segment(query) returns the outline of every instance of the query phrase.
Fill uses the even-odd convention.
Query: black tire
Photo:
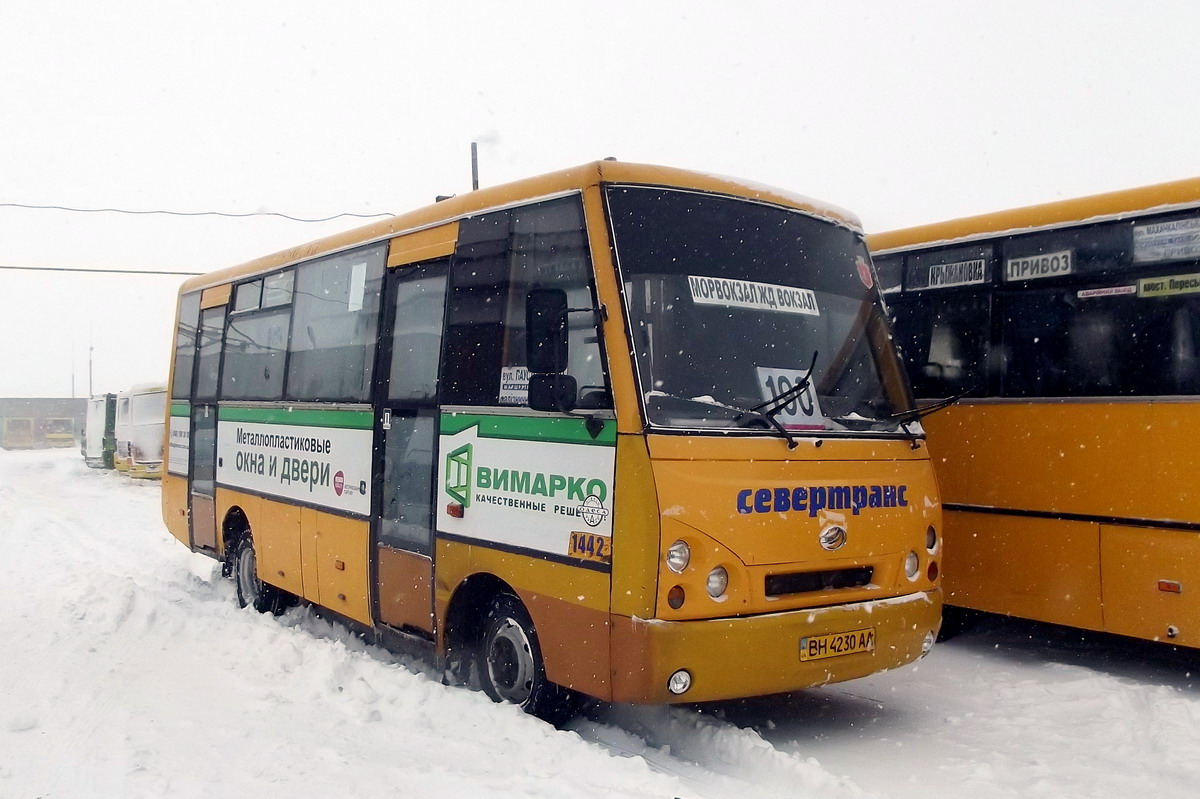
[[[478,670],[480,682],[485,692],[495,701],[515,704],[527,713],[556,726],[572,718],[581,706],[579,694],[547,680],[537,635],[529,615],[520,600],[511,594],[503,593],[495,597],[485,617],[478,647]]]
[[[258,612],[280,615],[287,605],[287,593],[278,588],[263,582],[257,575],[256,558],[252,537],[248,534],[241,537],[234,554],[232,565],[232,575],[235,582],[239,607],[251,606]]]

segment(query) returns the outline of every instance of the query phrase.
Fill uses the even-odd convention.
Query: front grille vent
[[[765,592],[767,597],[775,597],[796,594],[817,592],[829,590],[861,587],[870,583],[873,573],[873,567],[865,566],[844,569],[769,575],[765,578]]]

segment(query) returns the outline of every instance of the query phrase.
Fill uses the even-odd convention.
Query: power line
[[[16,270],[50,272],[99,273],[110,274],[138,274],[161,275],[191,276],[205,274],[201,272],[192,272],[136,269],[130,269],[126,270],[118,269],[88,268],[54,267],[23,266],[9,265],[0,265],[0,270]]]
[[[215,211],[206,211],[190,212],[167,210],[136,210],[113,208],[79,208],[56,205],[37,205],[17,203],[0,202],[0,207],[5,207],[36,210],[55,210],[79,213],[113,213],[133,215],[166,215],[186,217],[213,216],[232,218],[247,218],[261,216],[282,218],[303,223],[317,223],[330,221],[345,217],[349,217],[367,219],[392,216],[395,214],[384,212],[372,214],[345,212],[322,218],[303,218],[277,212],[262,211],[258,212],[243,212],[239,213]]]

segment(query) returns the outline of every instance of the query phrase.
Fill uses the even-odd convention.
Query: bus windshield
[[[800,211],[722,196],[668,189],[615,185],[607,187],[607,201],[632,333],[640,388],[650,425],[683,428],[764,429],[775,426],[767,414],[789,431],[898,433],[912,401],[900,370],[862,238],[854,230]]]

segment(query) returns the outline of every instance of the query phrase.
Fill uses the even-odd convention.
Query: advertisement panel
[[[190,411],[186,405],[180,406],[172,404],[171,409],[171,414],[169,422],[167,467],[170,474],[186,477],[188,473],[190,444]],[[181,408],[182,415],[177,415],[177,407]]]
[[[346,410],[221,408],[217,428],[217,482],[221,485],[367,517],[371,509],[371,463],[373,436],[373,414],[368,410],[360,411]]]
[[[443,533],[576,560],[610,563],[615,455],[615,427],[611,423],[593,440],[581,420],[460,414],[446,413],[441,418],[437,513],[437,527]]]

